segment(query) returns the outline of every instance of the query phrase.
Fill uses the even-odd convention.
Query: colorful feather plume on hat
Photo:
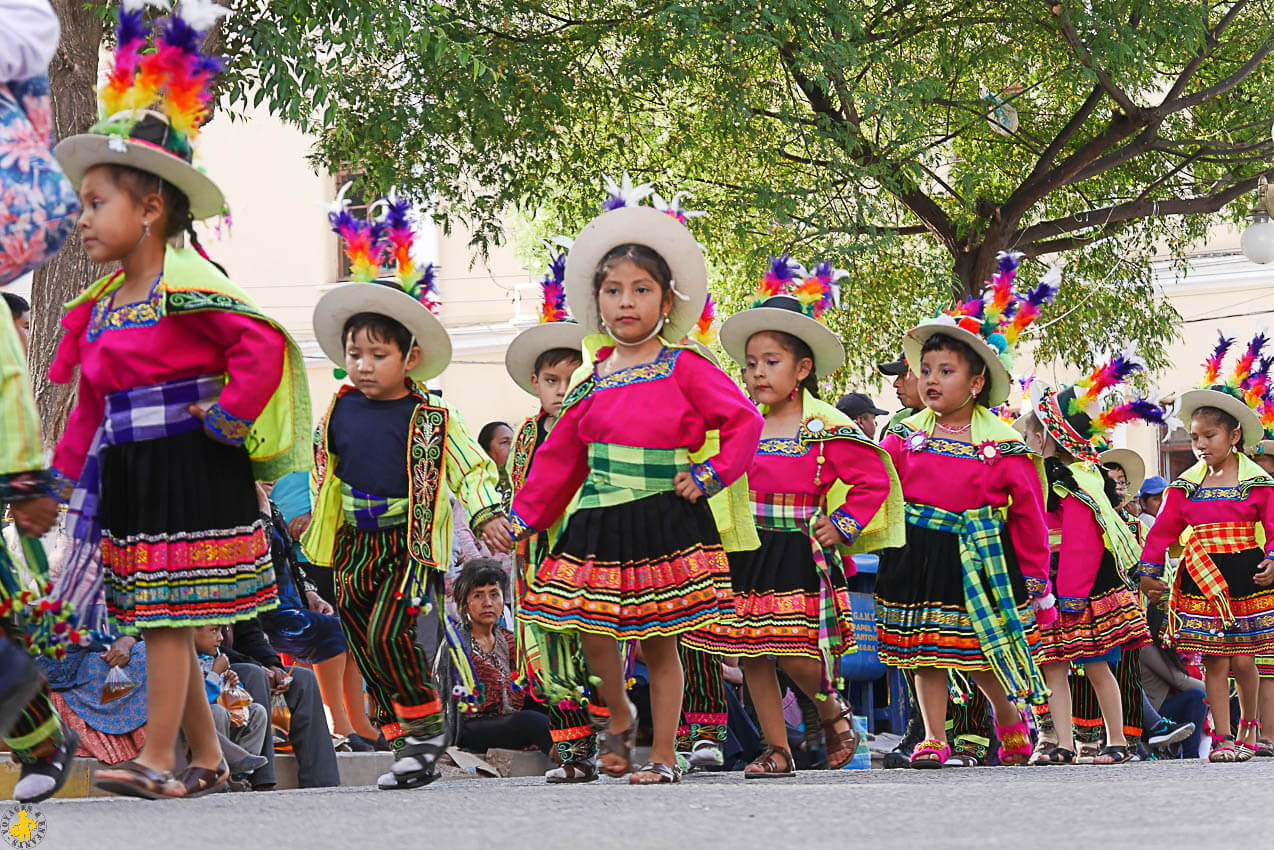
[[[1218,342],[1210,355],[1204,362],[1205,371],[1202,385],[1205,387],[1214,385],[1219,383],[1221,371],[1224,359],[1235,340],[1231,338],[1227,338],[1222,332],[1218,331]]]
[[[716,305],[710,293],[706,299],[704,308],[700,316],[690,334],[693,339],[705,345],[710,345],[717,339],[716,310]]]
[[[665,201],[658,193],[652,192],[650,197],[654,208],[676,219],[683,225],[688,225],[688,219],[703,216],[704,212],[696,210],[690,210],[682,207],[682,200],[690,194],[685,191],[679,191],[673,195],[669,201]]]
[[[103,121],[95,129],[100,132],[125,134],[141,117],[140,110],[153,109],[166,117],[175,137],[174,146],[178,151],[189,152],[202,126],[210,116],[214,82],[224,67],[220,57],[204,53],[202,47],[208,31],[230,10],[209,0],[182,0],[176,11],[161,22],[154,34],[154,48],[147,50],[151,27],[143,15],[147,5],[167,10],[167,3],[150,0],[126,0],[119,9],[116,31],[117,50],[105,83],[99,93]]]
[[[566,252],[560,252],[551,259],[548,272],[540,280],[543,296],[543,303],[541,308],[540,323],[567,321],[570,319],[564,287],[565,268],[567,256]]]
[[[441,307],[436,286],[437,268],[432,262],[417,270],[412,254],[414,243],[414,226],[411,220],[411,205],[409,201],[399,198],[392,189],[388,196],[373,206],[384,206],[385,212],[379,220],[372,222],[373,236],[378,238],[393,266],[393,277],[401,289],[423,304],[431,312],[437,314]]]
[[[606,188],[608,196],[601,206],[603,211],[639,206],[642,202],[653,194],[654,190],[651,184],[634,184],[626,171],[618,183],[608,176],[604,178]]]
[[[1260,355],[1268,340],[1267,335],[1262,331],[1258,331],[1253,337],[1245,351],[1237,360],[1228,384],[1232,388],[1243,390],[1246,384],[1256,376],[1256,369],[1260,359]]]
[[[805,269],[788,255],[784,254],[770,260],[766,273],[759,283],[753,307],[759,306],[767,299],[778,295],[787,294],[793,281],[805,276]]]
[[[371,221],[357,219],[349,210],[349,202],[345,196],[352,184],[348,182],[341,187],[336,199],[330,206],[328,216],[331,228],[342,240],[343,249],[350,265],[350,280],[357,282],[373,282],[381,275],[380,263],[383,252],[379,230]]]
[[[815,269],[814,273],[791,289],[791,293],[800,303],[804,312],[816,320],[821,319],[822,315],[839,300],[839,280],[849,273],[834,268],[830,262],[821,262]]]
[[[1075,383],[1076,395],[1070,403],[1069,413],[1086,413],[1098,400],[1101,394],[1127,381],[1133,373],[1145,369],[1145,363],[1136,355],[1134,346],[1129,346],[1126,350],[1113,356],[1109,361],[1093,370],[1085,377]]]

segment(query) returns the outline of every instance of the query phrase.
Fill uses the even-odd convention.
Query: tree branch
[[[1163,117],[1195,106],[1213,99],[1237,86],[1258,68],[1274,49],[1274,36],[1270,36],[1252,57],[1246,62],[1231,76],[1215,84],[1172,102],[1166,102],[1155,109],[1155,113]]]
[[[1214,28],[1205,35],[1204,44],[1178,76],[1173,85],[1162,101],[1161,106],[1177,99],[1188,83],[1219,43],[1218,37],[1248,4],[1249,0],[1240,0],[1231,7]]]
[[[1133,102],[1129,95],[1119,88],[1108,73],[1097,66],[1087,48],[1080,39],[1064,6],[1059,5],[1057,14],[1060,30],[1065,40],[1081,63],[1092,71],[1097,78],[1102,88],[1120,107],[1125,113],[1131,116],[1140,112],[1141,108]]]
[[[1013,243],[1021,245],[1029,245],[1037,241],[1091,227],[1090,218],[1099,221],[1102,228],[1112,224],[1153,216],[1197,215],[1216,212],[1237,198],[1255,189],[1260,177],[1274,177],[1274,166],[1265,172],[1235,183],[1224,189],[1212,194],[1182,199],[1158,200],[1143,198],[1103,208],[1041,222],[1019,230],[1014,236]]]

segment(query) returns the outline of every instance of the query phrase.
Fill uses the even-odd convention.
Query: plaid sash
[[[677,473],[690,470],[689,454],[686,449],[657,449],[602,443],[590,443],[588,447],[588,462],[591,471],[582,488],[578,507],[582,509],[613,506],[632,502],[650,495],[673,490],[673,482]]]
[[[408,497],[386,497],[378,496],[358,490],[341,481],[341,501],[343,514],[346,524],[365,530],[378,530],[406,524],[409,501]]]
[[[832,579],[829,558],[841,567],[841,557],[834,549],[826,552],[813,536],[813,528],[819,517],[824,515],[822,497],[810,494],[767,493],[751,491],[751,501],[757,529],[781,532],[803,532],[809,536],[812,556],[819,578],[819,618],[818,645],[823,664],[823,692],[829,692],[838,686],[835,675],[839,669],[838,658],[855,648],[841,640],[839,623],[852,620],[852,611],[841,608]]]
[[[986,506],[959,514],[928,505],[906,503],[907,522],[919,527],[958,535],[966,609],[983,653],[1009,697],[1027,701],[1041,700],[1049,693],[1040,671],[1031,654],[1023,623],[1018,612],[1000,536],[1005,523],[1000,508]]]
[[[216,399],[226,382],[223,375],[195,377],[121,391],[107,396],[105,412],[87,454],[82,472],[68,503],[66,529],[74,542],[64,570],[50,597],[71,605],[81,629],[101,633],[106,627],[105,592],[100,550],[101,534],[99,515],[101,463],[105,450],[114,445],[179,435],[202,430],[202,423],[187,410],[191,404]]]
[[[1175,637],[1180,628],[1179,616],[1175,613],[1180,591],[1181,577],[1184,572],[1198,585],[1204,596],[1215,608],[1224,628],[1231,628],[1235,622],[1228,591],[1228,586],[1218,567],[1209,555],[1235,553],[1258,547],[1254,523],[1220,522],[1195,525],[1184,547],[1182,561],[1174,577],[1170,593],[1169,611],[1173,612],[1169,619],[1167,638]]]

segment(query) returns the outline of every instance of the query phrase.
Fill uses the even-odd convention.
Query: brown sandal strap
[[[753,774],[770,774],[785,775],[794,773],[794,763],[790,751],[777,747],[767,746],[758,757],[750,763],[749,767],[757,766],[763,769],[759,771],[749,771]],[[774,758],[777,754],[785,759],[785,769],[780,770],[778,765]]]
[[[111,790],[117,793],[129,793],[128,788],[136,792],[135,796],[158,797],[169,797],[184,796],[179,793],[170,793],[183,784],[170,773],[161,773],[133,760],[128,760],[98,771],[96,779],[99,784],[107,784]],[[114,773],[123,774],[116,776],[109,776]]]
[[[227,782],[229,778],[229,770],[224,759],[215,770],[206,768],[192,766],[187,769],[180,780],[185,787],[187,796],[197,796],[206,793]]]
[[[862,736],[853,727],[852,706],[846,706],[835,720],[821,723],[828,754],[828,762],[830,767],[837,768],[842,767],[849,762],[857,751]],[[835,725],[845,719],[849,727],[847,732],[838,731]],[[843,759],[833,759],[833,754],[848,753],[848,757]]]

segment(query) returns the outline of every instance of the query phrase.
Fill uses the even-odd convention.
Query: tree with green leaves
[[[769,253],[832,259],[851,272],[839,321],[852,351],[851,372],[891,347],[909,322],[958,296],[976,292],[1004,249],[1035,258],[1061,253],[1070,261],[1068,279],[1039,355],[1079,361],[1128,335],[1155,360],[1177,317],[1151,286],[1148,259],[1157,251],[1179,252],[1223,216],[1237,217],[1261,174],[1274,174],[1269,107],[1274,100],[1274,23],[1269,2],[1188,3],[1183,0],[956,0],[883,2],[580,0],[464,0],[435,4],[284,0],[227,23],[226,42],[238,56],[278,57],[277,61],[241,63],[231,92],[260,101],[317,136],[316,161],[356,166],[377,186],[395,185],[435,200],[440,217],[464,219],[480,247],[501,238],[510,208],[537,216],[545,231],[570,231],[594,211],[602,175],[628,171],[668,192],[684,187],[709,215],[695,223],[713,261],[716,289],[728,304],[741,305]]]
[[[1182,0],[886,0],[877,4],[839,0],[451,0],[441,4],[390,0],[240,0],[220,33],[231,62],[226,105],[261,104],[316,137],[315,164],[362,172],[374,190],[390,187],[431,202],[440,222],[463,221],[481,249],[504,238],[511,213],[528,217],[541,234],[570,233],[595,212],[604,174],[654,181],[665,196],[684,188],[707,214],[694,225],[711,258],[714,290],[727,310],[745,305],[769,255],[787,252],[806,262],[827,258],[851,273],[843,285],[843,309],[832,318],[847,342],[851,361],[838,383],[860,376],[877,356],[896,350],[899,336],[915,319],[979,289],[1003,249],[1025,253],[1024,283],[1061,253],[1070,265],[1036,357],[1078,362],[1132,338],[1156,366],[1178,318],[1151,285],[1149,258],[1165,250],[1177,256],[1222,217],[1238,218],[1260,175],[1274,174],[1269,108],[1274,99],[1271,0],[1201,3]]]

